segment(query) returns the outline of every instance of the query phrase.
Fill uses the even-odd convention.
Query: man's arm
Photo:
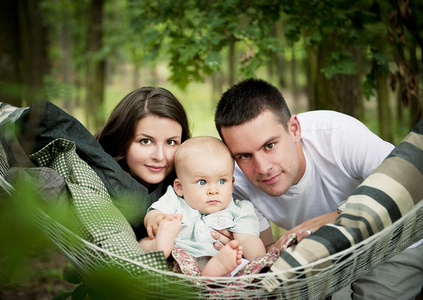
[[[278,241],[274,245],[274,247],[281,247],[287,240],[290,234],[297,233],[297,241],[299,242],[308,236],[307,230],[314,232],[318,230],[322,226],[330,223],[334,223],[335,219],[340,215],[336,209],[335,211],[310,219],[295,227],[290,230],[286,231]]]
[[[260,238],[265,246],[267,252],[273,245],[273,236],[271,228],[271,226],[260,233]]]

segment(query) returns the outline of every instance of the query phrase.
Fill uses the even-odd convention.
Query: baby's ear
[[[179,197],[183,197],[183,188],[181,183],[177,177],[174,181],[174,189],[176,193]]]

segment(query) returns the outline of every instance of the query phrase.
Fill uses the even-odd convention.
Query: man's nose
[[[256,171],[260,174],[266,174],[271,168],[271,164],[270,164],[265,156],[261,154],[259,154],[254,156],[254,160],[255,166]]]

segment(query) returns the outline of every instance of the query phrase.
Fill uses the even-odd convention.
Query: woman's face
[[[131,172],[141,184],[147,187],[153,184],[157,184],[164,180],[166,176],[170,174],[174,168],[174,159],[175,153],[181,143],[182,127],[178,122],[169,118],[160,117],[153,115],[149,115],[138,121],[136,126],[134,139],[130,145],[126,150],[125,154],[126,162]]]

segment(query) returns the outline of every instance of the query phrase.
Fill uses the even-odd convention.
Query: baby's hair
[[[200,136],[196,137],[192,137],[181,144],[175,155],[175,169],[177,174],[180,165],[192,155],[196,155],[195,153],[204,153],[212,155],[227,155],[232,160],[232,155],[230,151],[224,143],[220,139],[210,136]]]

